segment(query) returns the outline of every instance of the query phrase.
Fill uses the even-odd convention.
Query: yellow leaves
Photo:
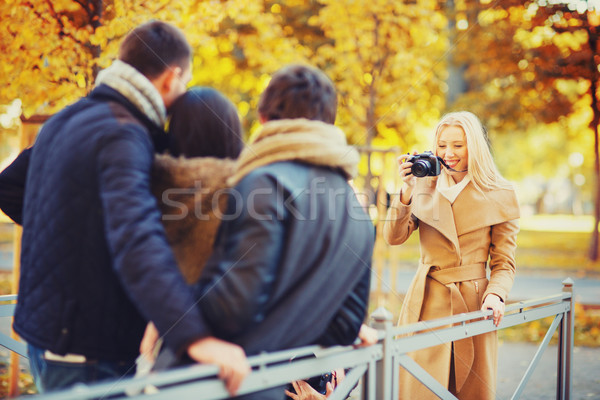
[[[527,49],[539,47],[548,42],[552,40],[552,37],[556,34],[552,28],[548,26],[538,26],[531,30],[521,29],[517,29],[516,33],[514,38],[516,42],[520,43],[523,47]]]
[[[293,62],[305,62],[322,68],[335,83],[340,94],[339,125],[358,141],[365,142],[367,113],[374,115],[381,136],[377,141],[382,145],[413,140],[405,136],[418,124],[425,124],[443,104],[444,63],[439,61],[447,48],[446,17],[437,11],[438,3],[433,0],[418,0],[411,2],[384,0],[340,0],[267,2],[254,0],[205,1],[147,0],[143,2],[116,0],[105,2],[102,24],[94,29],[80,6],[72,0],[56,0],[52,2],[57,13],[62,13],[63,36],[59,36],[60,24],[52,16],[45,0],[30,0],[41,19],[34,15],[26,0],[9,0],[0,6],[0,30],[10,23],[18,34],[11,41],[0,37],[0,43],[10,52],[1,56],[0,71],[12,81],[9,89],[0,85],[0,102],[8,96],[22,96],[27,112],[43,110],[50,112],[86,93],[93,83],[92,66],[107,67],[116,55],[120,39],[134,26],[151,18],[172,21],[183,29],[194,50],[193,85],[212,86],[222,91],[235,102],[242,116],[248,119],[245,127],[252,130],[258,98],[276,69]],[[100,48],[101,56],[95,59],[89,51],[95,47]],[[369,101],[372,94],[375,106]]]
[[[507,18],[509,14],[506,10],[501,8],[497,9],[490,8],[492,9],[488,9],[481,11],[478,15],[478,20],[479,24],[483,27],[492,25],[499,20]]]
[[[78,87],[83,89],[86,88],[87,85],[86,78],[83,74],[80,73],[76,75],[76,79],[77,85]]]
[[[324,66],[342,95],[338,121],[349,126],[349,131],[368,131],[366,115],[371,112],[379,122],[378,131],[404,123],[404,129],[411,129],[409,125],[417,122],[426,108],[431,107],[430,103],[417,105],[418,112],[407,112],[403,118],[398,113],[390,111],[393,106],[398,104],[403,108],[415,108],[415,100],[426,91],[440,89],[435,76],[440,57],[447,46],[447,40],[443,39],[446,18],[435,11],[435,2],[422,1],[412,5],[383,0],[337,1],[322,1],[325,6],[319,13],[318,17],[311,17],[310,24],[321,26],[327,36],[333,40],[333,44],[319,47],[316,55],[320,65]],[[394,130],[395,136],[403,134],[402,130]],[[370,96],[374,96],[375,104],[371,103]]]
[[[281,12],[281,6],[278,4],[273,4],[270,9],[271,12],[275,14],[277,14]]]
[[[565,56],[571,52],[568,50],[575,51],[581,51],[583,45],[587,44],[588,39],[586,31],[580,30],[572,33],[568,32],[554,35],[552,39],[553,44],[562,49],[566,50]]]

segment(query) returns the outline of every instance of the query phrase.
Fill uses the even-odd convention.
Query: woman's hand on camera
[[[505,312],[505,304],[498,295],[492,293],[488,294],[484,300],[481,310],[486,310],[491,309],[493,312],[493,321],[494,325],[498,326],[502,319]],[[485,317],[486,320],[489,317]]]
[[[416,183],[416,179],[411,171],[412,162],[406,161],[412,156],[409,154],[404,154],[397,158],[399,166],[398,168],[400,177],[404,183],[402,190],[401,201],[404,204],[409,204],[412,196],[412,191]],[[413,152],[413,155],[419,154],[417,152]]]

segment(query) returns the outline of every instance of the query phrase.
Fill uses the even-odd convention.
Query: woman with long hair
[[[414,177],[412,157],[407,155],[399,157],[399,174],[403,182],[402,190],[393,200],[384,225],[384,237],[389,244],[397,245],[406,241],[414,230],[419,230],[421,254],[418,270],[409,288],[400,312],[399,325],[435,319],[482,309],[493,309],[493,323],[498,326],[504,314],[504,302],[512,286],[515,274],[515,256],[519,211],[516,195],[510,183],[501,176],[493,161],[485,128],[474,114],[464,111],[446,114],[436,126],[432,151],[434,156],[443,161],[439,176]],[[411,357],[439,382],[460,399],[492,399],[496,398],[497,336],[496,331],[448,343],[443,343],[412,353]],[[400,398],[411,399],[438,398],[403,368],[400,374]],[[489,281],[485,273],[489,267]]]

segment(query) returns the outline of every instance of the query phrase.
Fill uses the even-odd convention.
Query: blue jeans
[[[39,393],[43,393],[56,390],[64,389],[78,383],[88,384],[105,380],[115,380],[123,377],[132,376],[135,372],[135,362],[116,362],[92,360],[81,363],[59,362],[61,361],[47,360],[44,357],[45,350],[28,344],[28,352],[31,372],[35,383]]]

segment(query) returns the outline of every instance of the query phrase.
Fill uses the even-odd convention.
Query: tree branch
[[[46,0],[46,2],[50,10],[51,14],[58,24],[60,28],[60,35],[69,38],[79,45],[84,46],[84,43],[83,43],[72,35],[71,33],[65,31],[65,26],[62,21],[60,16],[56,11],[51,1],[52,0]],[[43,18],[39,13],[34,10],[34,12],[35,13],[41,18]]]

